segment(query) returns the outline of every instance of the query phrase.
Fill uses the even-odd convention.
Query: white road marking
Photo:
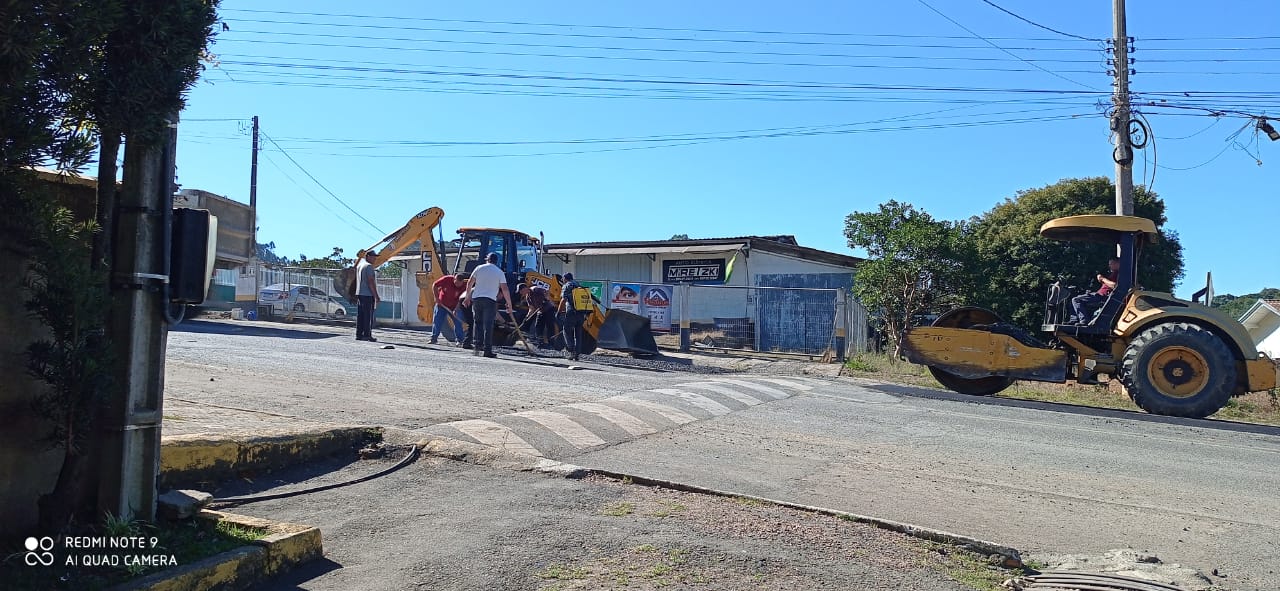
[[[674,389],[652,389],[653,392],[674,396],[682,399],[717,416],[730,413],[732,409],[712,399],[697,393]]]
[[[541,452],[526,442],[506,426],[487,420],[476,419],[449,423],[445,424],[454,428],[482,444],[539,457],[544,457]]]
[[[613,399],[638,406],[652,411],[676,423],[681,425],[694,422],[696,418],[678,409],[662,404],[629,396],[620,396]]]
[[[754,397],[748,394],[736,391],[724,385],[713,382],[699,382],[693,383],[677,384],[681,387],[696,388],[716,392],[722,394],[749,406],[761,404],[766,401]]]
[[[813,386],[789,380],[790,379],[766,378],[756,378],[758,380],[779,385],[801,391],[808,391],[813,389]]]
[[[540,410],[532,410],[514,413],[513,415],[534,421],[545,427],[571,444],[579,448],[587,448],[608,443],[568,416],[550,411]]]
[[[764,385],[743,380],[719,379],[713,381],[729,384],[737,385],[764,393],[776,399],[784,399],[790,397],[790,393],[786,392]]]
[[[636,437],[656,433],[657,429],[649,425],[642,420],[621,410],[601,404],[588,402],[569,404],[565,406],[593,414],[621,428],[631,435]]]

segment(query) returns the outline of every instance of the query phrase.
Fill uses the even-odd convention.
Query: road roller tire
[[[1224,406],[1233,394],[1237,379],[1236,363],[1231,349],[1214,333],[1197,325],[1186,323],[1164,323],[1145,330],[1130,342],[1121,361],[1121,380],[1129,396],[1139,407],[1152,414],[1183,417],[1202,418],[1212,415]]]
[[[928,367],[930,372],[938,382],[948,389],[958,393],[976,396],[987,396],[995,394],[1009,387],[1015,380],[1004,376],[990,376],[978,378],[964,378],[935,367]],[[1002,319],[992,311],[974,307],[962,307],[950,311],[940,316],[933,322],[931,326],[953,328],[967,328],[977,325],[990,325],[1002,323]]]

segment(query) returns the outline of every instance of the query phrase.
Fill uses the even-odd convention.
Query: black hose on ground
[[[278,493],[220,498],[216,498],[209,502],[210,506],[233,506],[263,501],[287,498],[344,487],[364,482],[390,474],[410,464],[420,456],[420,448],[416,444],[411,446],[410,452],[402,459],[394,465],[375,473],[347,481],[329,484],[303,489]]]

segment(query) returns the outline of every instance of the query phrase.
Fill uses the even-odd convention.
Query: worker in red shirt
[[[1101,307],[1117,285],[1120,262],[1118,258],[1111,258],[1108,262],[1109,271],[1107,275],[1098,274],[1095,279],[1100,283],[1100,287],[1094,292],[1089,292],[1072,298],[1073,315],[1066,324],[1086,325],[1091,323],[1093,315],[1097,309]]]
[[[438,338],[447,321],[451,323],[455,337],[454,342],[460,345],[464,341],[463,320],[457,312],[459,301],[466,287],[468,278],[466,273],[455,275],[446,275],[435,281],[432,287],[435,297],[435,305],[430,344],[437,344]]]

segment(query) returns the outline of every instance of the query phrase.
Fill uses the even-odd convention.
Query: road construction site
[[[207,320],[185,323],[169,335],[164,435],[239,434],[341,425],[383,427],[390,445],[446,440],[557,465],[579,466],[618,478],[565,479],[563,474],[514,471],[465,453],[460,461],[429,455],[400,471],[350,487],[241,506],[239,513],[320,526],[326,538],[326,559],[269,584],[267,588],[342,589],[356,583],[369,588],[625,588],[651,588],[660,580],[693,588],[821,588],[867,581],[861,588],[983,588],[951,564],[920,553],[918,542],[877,530],[844,530],[813,515],[760,509],[753,504],[634,485],[648,480],[832,510],[958,534],[1015,548],[1027,564],[1054,564],[1065,555],[1098,558],[1118,548],[1132,551],[1135,568],[1160,566],[1183,577],[1179,588],[1272,589],[1280,586],[1273,557],[1280,553],[1280,503],[1274,496],[1280,477],[1271,469],[1280,450],[1280,429],[1021,401],[967,397],[936,390],[835,376],[837,365],[696,355],[639,360],[601,352],[576,363],[501,349],[497,360],[479,359],[456,347],[426,344],[428,335],[415,330],[378,330],[378,343],[355,342],[348,328]],[[247,474],[237,494],[291,489],[376,471],[381,460],[347,461],[301,473]],[[991,579],[1007,574],[982,567]]]

